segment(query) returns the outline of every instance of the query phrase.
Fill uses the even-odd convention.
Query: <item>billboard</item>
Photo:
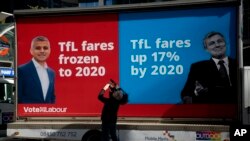
[[[195,103],[184,104],[183,99],[182,92],[188,78],[193,63],[205,60],[209,60],[211,56],[208,50],[203,46],[204,42],[204,36],[208,33],[213,31],[221,34],[226,47],[226,53],[229,58],[236,59],[237,40],[236,42],[237,22],[236,16],[237,10],[235,7],[216,7],[212,8],[181,9],[127,12],[106,13],[75,15],[37,16],[30,17],[20,16],[16,18],[17,42],[17,67],[31,61],[32,57],[30,50],[32,39],[38,36],[45,36],[50,40],[51,51],[47,64],[55,73],[55,102],[51,103],[37,102],[22,102],[18,103],[18,116],[99,116],[101,112],[102,104],[97,98],[99,92],[108,81],[111,78],[119,83],[122,88],[129,94],[129,103],[121,108],[119,114],[121,116],[174,117],[234,117],[236,112],[235,101],[231,103],[217,102],[222,96],[214,97],[215,102]],[[30,72],[24,77],[30,79],[26,81],[35,82],[34,75]],[[18,88],[24,88],[22,84],[18,84]],[[33,92],[35,96],[39,92]],[[237,92],[233,94],[237,97]]]

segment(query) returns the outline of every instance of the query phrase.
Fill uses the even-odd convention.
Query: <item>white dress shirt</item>
[[[47,93],[49,86],[49,79],[47,69],[48,67],[46,63],[45,62],[45,66],[41,66],[34,58],[32,60],[35,66],[37,73],[39,77],[43,93],[44,101],[46,98]]]

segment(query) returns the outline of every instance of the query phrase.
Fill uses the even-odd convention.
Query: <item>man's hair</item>
[[[34,42],[41,41],[48,41],[48,42],[50,46],[50,43],[47,37],[43,36],[37,36],[33,38],[31,44],[31,48],[33,48]]]
[[[206,44],[206,40],[209,38],[210,38],[215,35],[220,35],[224,40],[224,35],[222,33],[213,31],[208,33],[207,33],[203,39],[203,45],[205,49],[207,48]]]

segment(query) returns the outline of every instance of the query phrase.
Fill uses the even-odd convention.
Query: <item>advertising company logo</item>
[[[196,140],[198,141],[200,140],[205,141],[203,140],[210,141],[221,141],[221,133],[219,132],[203,131],[197,131],[196,134]]]

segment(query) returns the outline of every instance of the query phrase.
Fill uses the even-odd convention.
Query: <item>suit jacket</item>
[[[37,72],[34,63],[31,61],[26,64],[22,65],[19,67],[18,68],[18,103],[28,103],[32,104],[32,103],[36,104],[47,103],[55,103],[55,95],[54,84],[55,74],[53,70],[49,68],[47,68],[48,75],[49,79],[49,86],[45,100],[44,100],[41,83]]]
[[[190,71],[185,85],[181,93],[182,100],[186,96],[192,97],[192,103],[218,103],[216,104],[225,103],[236,103],[237,101],[237,70],[236,61],[230,58],[229,59],[229,77],[231,81],[231,86],[224,86],[221,82],[221,80],[219,72],[215,63],[212,59],[195,63],[191,65]],[[196,96],[194,92],[195,88],[195,81],[198,81],[202,86],[207,88],[207,91],[201,94],[197,95]]]

